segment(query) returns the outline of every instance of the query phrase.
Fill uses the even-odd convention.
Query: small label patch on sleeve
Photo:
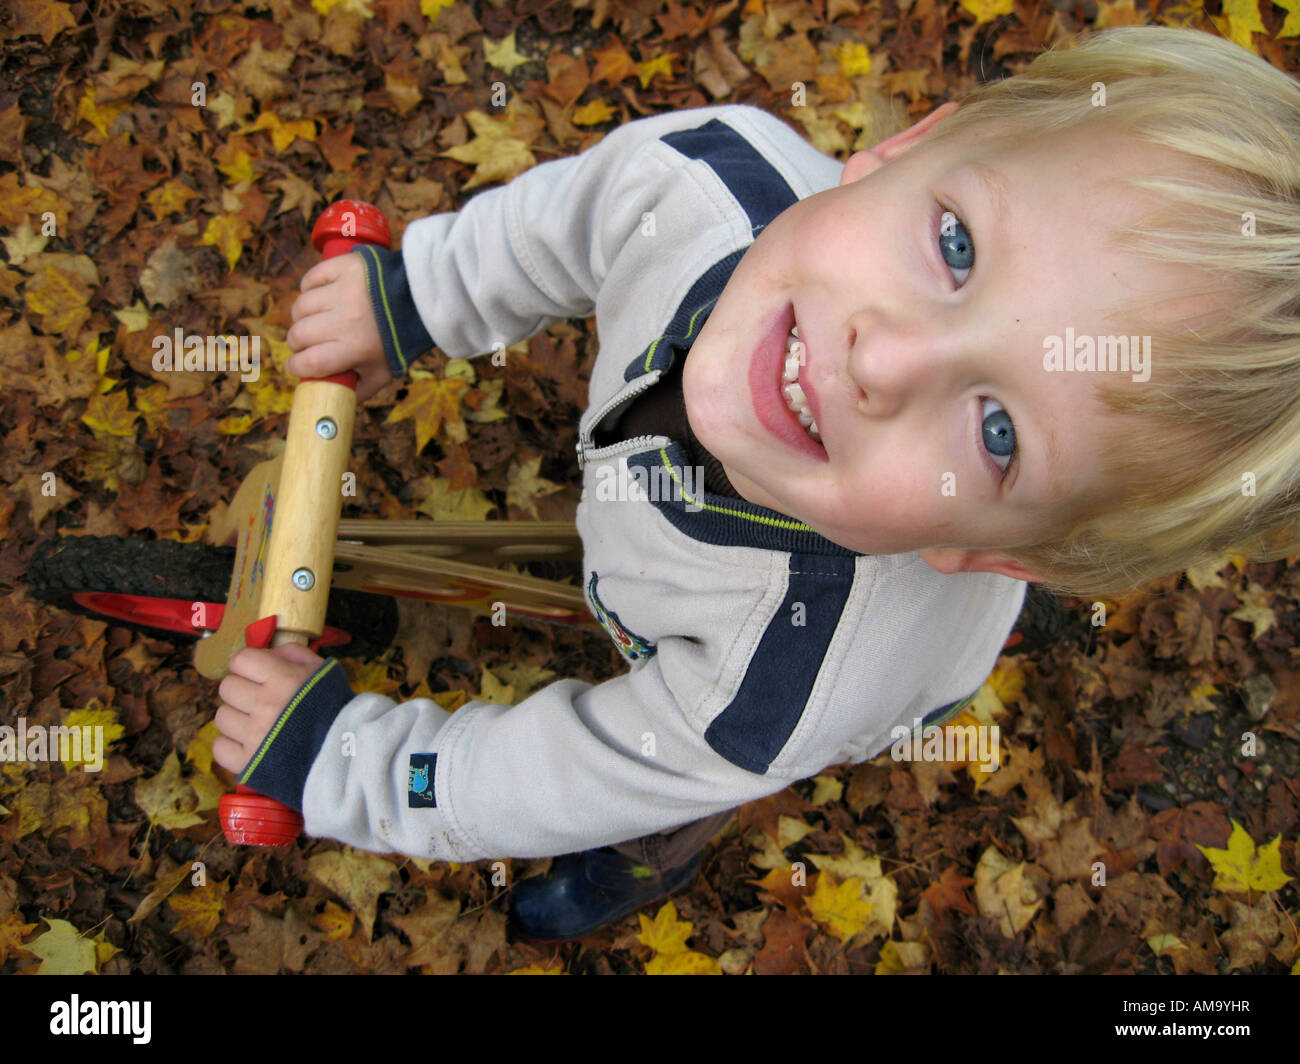
[[[408,772],[408,806],[412,808],[436,807],[436,800],[434,790],[434,781],[437,753],[411,754]]]

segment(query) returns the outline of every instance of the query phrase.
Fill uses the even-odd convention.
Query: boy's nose
[[[934,389],[956,368],[962,357],[957,345],[944,340],[935,325],[921,322],[905,323],[863,314],[856,316],[850,321],[846,338],[848,345],[846,376],[856,392],[859,411],[876,416],[888,416],[898,406],[917,399],[925,391]]]

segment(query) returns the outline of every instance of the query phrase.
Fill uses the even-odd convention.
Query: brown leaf
[[[937,916],[941,916],[952,909],[973,916],[976,911],[966,889],[974,885],[974,880],[959,873],[955,865],[948,865],[943,870],[938,880],[933,881],[920,895],[928,901]]]
[[[777,909],[772,912],[763,924],[764,946],[754,957],[753,967],[757,974],[785,975],[808,970],[809,964],[805,943],[810,930],[809,926],[794,919],[783,910]]]
[[[234,970],[237,974],[277,974],[281,972],[301,972],[308,957],[323,943],[324,935],[313,929],[291,904],[282,918],[276,919],[256,909],[252,910],[249,932],[231,935],[227,941],[236,958]]]

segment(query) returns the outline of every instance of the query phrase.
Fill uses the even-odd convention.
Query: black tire
[[[198,636],[126,622],[86,608],[72,599],[77,592],[103,592],[217,603],[226,601],[236,552],[234,547],[218,547],[203,543],[111,537],[79,536],[38,542],[27,567],[28,592],[42,602],[138,632],[184,644],[197,642]],[[326,656],[377,657],[392,643],[398,624],[397,606],[391,597],[335,588],[330,594],[325,624],[348,632],[353,639],[347,644],[321,649]]]

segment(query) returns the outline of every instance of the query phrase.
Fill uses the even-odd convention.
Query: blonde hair
[[[1046,52],[1015,77],[977,88],[931,132],[934,139],[1002,128],[1018,139],[1080,127],[1121,132],[1180,155],[1180,175],[1124,179],[1129,186],[1155,194],[1162,206],[1112,234],[1112,240],[1161,262],[1221,271],[1221,294],[1211,315],[1169,326],[1150,321],[1150,308],[1137,319],[1152,340],[1152,377],[1147,383],[1097,384],[1101,404],[1120,417],[1119,430],[1095,443],[1105,477],[1124,488],[1044,544],[1004,549],[1052,590],[1083,596],[1120,593],[1236,549],[1261,562],[1300,554],[1300,135],[1300,83],[1235,44],[1199,31],[1147,26],[1103,30],[1067,49]],[[1094,106],[1098,83],[1104,86],[1104,105]]]

